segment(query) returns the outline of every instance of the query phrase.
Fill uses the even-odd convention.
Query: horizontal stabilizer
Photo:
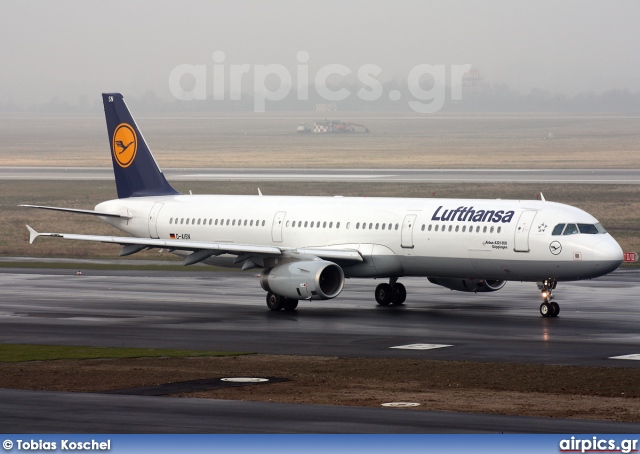
[[[111,217],[127,219],[132,219],[132,216],[128,215],[109,213],[99,212],[92,210],[87,210],[68,208],[58,207],[42,206],[22,204],[21,203],[20,207],[26,207],[42,209],[80,214],[84,214],[98,216]]]

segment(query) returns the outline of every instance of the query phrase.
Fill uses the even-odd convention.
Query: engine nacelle
[[[342,268],[336,264],[325,260],[308,260],[285,263],[266,270],[260,275],[260,282],[263,289],[288,298],[299,300],[306,299],[323,300],[335,298],[341,293],[344,283],[344,274]]]
[[[429,277],[428,279],[431,283],[445,287],[452,290],[468,292],[491,292],[499,290],[506,284],[506,281],[502,280],[465,279],[443,278],[435,278]]]

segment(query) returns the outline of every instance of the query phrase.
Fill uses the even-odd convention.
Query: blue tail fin
[[[102,95],[109,138],[118,197],[121,198],[151,196],[174,195],[179,193],[170,186],[157,164],[125,103],[121,94],[117,93],[103,93]]]

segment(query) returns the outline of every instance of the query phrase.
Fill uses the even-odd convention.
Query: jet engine
[[[321,300],[332,299],[339,295],[343,288],[345,278],[342,268],[336,264],[325,260],[308,260],[285,263],[266,270],[260,275],[260,282],[263,289],[288,298],[299,300],[306,299]]]
[[[468,292],[491,292],[499,290],[506,284],[506,281],[502,280],[465,279],[443,278],[435,278],[429,277],[428,279],[431,283],[445,287],[452,290]]]

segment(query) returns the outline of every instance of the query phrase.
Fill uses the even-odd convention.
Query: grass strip
[[[0,344],[0,362],[12,362],[45,361],[64,359],[115,359],[149,357],[201,357],[205,356],[214,357],[246,355],[253,353],[239,352],[225,352],[205,350],[148,349],[144,348],[124,348],[102,347],[42,345],[36,344]]]

